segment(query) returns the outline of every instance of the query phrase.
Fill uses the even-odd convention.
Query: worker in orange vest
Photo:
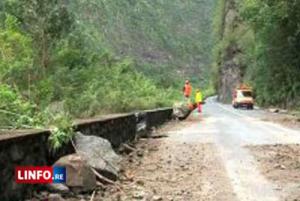
[[[185,84],[183,88],[184,97],[185,97],[188,101],[190,97],[192,92],[192,87],[188,79],[187,81],[186,79]]]

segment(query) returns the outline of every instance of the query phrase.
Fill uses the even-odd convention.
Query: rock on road
[[[273,201],[289,200],[287,194],[292,192],[285,191],[280,183],[268,179],[261,169],[261,165],[249,147],[262,147],[268,145],[287,145],[300,143],[300,131],[290,129],[274,123],[264,121],[260,120],[264,112],[259,110],[250,111],[244,110],[234,110],[231,106],[218,103],[212,98],[207,101],[203,109],[205,111],[201,114],[194,112],[189,119],[183,122],[171,123],[159,131],[160,133],[167,134],[167,138],[151,139],[147,142],[149,150],[144,154],[144,158],[137,164],[132,164],[129,168],[134,176],[133,182],[124,182],[123,184],[126,195],[123,200],[147,200],[210,201]],[[297,185],[296,189],[300,192],[299,185]],[[300,174],[297,181],[300,181]]]

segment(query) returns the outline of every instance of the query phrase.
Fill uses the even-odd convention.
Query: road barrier
[[[14,171],[16,166],[47,166],[51,165],[62,156],[69,154],[76,152],[75,151],[70,143],[66,145],[57,152],[55,153],[51,152],[48,140],[48,138],[51,134],[49,130],[27,130],[23,131],[11,131],[6,134],[0,135],[0,201],[19,200],[23,200],[25,195],[29,195],[38,186],[34,185],[18,184],[15,183],[15,175]],[[109,140],[114,148],[118,148],[123,143],[134,140],[137,136],[137,129],[139,122],[139,117],[142,115],[146,130],[149,130],[153,127],[159,126],[172,118],[172,108],[161,108],[163,109],[150,110],[134,113],[107,116],[98,118],[88,119],[76,121],[74,125],[74,129],[86,135],[92,135],[101,137]]]

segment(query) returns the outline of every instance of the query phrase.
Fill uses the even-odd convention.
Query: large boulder
[[[63,157],[58,160],[53,166],[61,166],[66,168],[66,186],[67,186],[72,190],[78,192],[89,192],[96,188],[96,176],[88,165],[86,160],[83,159],[80,155],[76,154],[72,154]]]
[[[120,169],[120,165],[121,157],[115,153],[109,141],[100,137],[94,136],[86,136],[78,132],[75,136],[75,140],[76,152],[80,155],[86,160],[88,165],[89,165],[95,169],[101,174],[106,177],[112,180],[117,180],[118,176],[118,173]]]
[[[173,116],[177,119],[181,120],[185,120],[192,112],[196,107],[194,104],[190,105],[190,106],[186,103],[175,103],[173,107]]]

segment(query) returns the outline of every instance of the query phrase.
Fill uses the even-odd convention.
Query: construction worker
[[[196,105],[197,103],[198,112],[201,113],[202,111],[202,103],[203,99],[202,94],[199,88],[198,90],[197,88],[195,98]]]
[[[187,81],[186,79],[185,84],[183,88],[184,97],[185,97],[188,101],[190,97],[192,92],[192,87],[188,79]]]

